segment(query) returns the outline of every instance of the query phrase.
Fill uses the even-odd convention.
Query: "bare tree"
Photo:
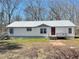
[[[11,18],[14,12],[17,8],[19,4],[20,0],[1,0],[1,3],[4,8],[4,10],[8,17],[8,22],[10,25],[11,19]]]
[[[16,15],[14,18],[14,21],[22,21],[22,17],[20,15]]]
[[[75,23],[77,20],[76,20],[78,16],[77,11],[78,13],[78,9],[76,5],[75,6],[76,2],[75,4],[76,0],[74,3],[74,0],[70,1],[72,0],[66,0],[64,3],[64,0],[49,0],[49,10],[50,8],[49,15],[49,16],[51,20],[53,16],[53,19],[60,20],[70,20]]]
[[[4,31],[3,30],[4,24],[4,10],[2,9],[0,13],[0,32]]]
[[[50,0],[49,3],[50,4],[49,7],[50,8],[49,15],[51,18],[49,19],[54,20],[52,19],[60,20],[62,18],[60,18],[61,6],[57,1],[58,0],[53,1],[55,0]]]
[[[28,0],[28,2],[25,9],[26,16],[28,20],[32,20],[35,21],[33,20],[37,21],[40,20],[44,20],[44,16],[43,18],[44,14],[43,16],[44,12],[44,8],[42,6],[42,0]],[[35,4],[34,5],[34,3],[35,3]]]

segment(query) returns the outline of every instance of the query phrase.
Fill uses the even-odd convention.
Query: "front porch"
[[[68,36],[68,34],[66,33],[55,33],[55,35],[48,35],[47,37],[50,39],[74,39],[76,37],[74,36]]]

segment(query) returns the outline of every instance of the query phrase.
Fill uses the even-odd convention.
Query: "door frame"
[[[55,27],[51,27],[51,35],[55,35],[56,29]]]

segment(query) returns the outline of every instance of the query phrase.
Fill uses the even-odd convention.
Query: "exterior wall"
[[[8,34],[11,36],[47,36],[48,32],[49,34],[50,28],[51,27],[38,27],[36,28],[32,28],[32,31],[27,31],[27,29],[25,28],[14,28],[14,34],[10,34],[9,32],[9,28],[8,30]],[[47,33],[45,34],[40,34],[40,28],[47,28]]]
[[[57,27],[56,30],[56,36],[63,37],[74,37],[75,36],[75,32],[74,27]],[[69,28],[72,28],[72,33],[70,34],[71,33],[67,33],[69,32]]]
[[[9,36],[43,36],[48,37],[46,36],[59,37],[74,37],[75,33],[74,31],[74,27],[56,27],[56,28],[55,32],[56,30],[55,35],[51,35],[51,27],[41,26],[42,27],[38,27],[32,28],[32,31],[27,31],[27,29],[25,28],[13,28],[14,32],[14,34],[10,34],[9,32],[9,28],[8,27],[8,32]],[[47,28],[47,33],[45,34],[40,34],[40,28]],[[68,28],[72,28],[72,34],[69,34],[68,32]]]

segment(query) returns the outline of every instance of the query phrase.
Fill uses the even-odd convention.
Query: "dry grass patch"
[[[65,46],[67,45],[59,40],[55,41],[50,41],[50,44],[54,46]]]
[[[0,44],[0,55],[0,59],[79,59],[79,47],[78,49],[79,44],[79,40],[78,39],[76,40],[53,40],[47,41],[49,40],[45,41],[44,40],[42,41],[36,41],[36,38],[35,40],[31,39],[34,41],[29,41],[22,39],[24,40],[21,39],[17,39],[19,40],[14,40],[2,41]],[[7,49],[3,49],[1,51],[1,48],[4,48],[2,47],[6,48]],[[15,47],[21,47],[17,49],[15,49],[13,48],[17,48]],[[10,47],[8,48],[5,47]],[[3,52],[5,53],[2,53]]]

